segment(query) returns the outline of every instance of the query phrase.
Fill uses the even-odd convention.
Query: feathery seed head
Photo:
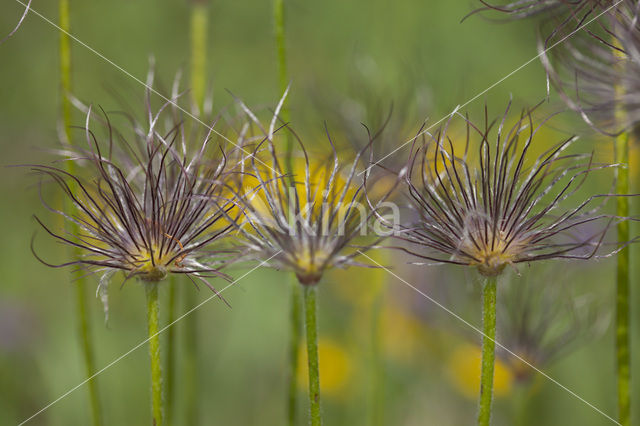
[[[579,113],[585,122],[597,131],[607,134],[616,134],[627,129],[636,127],[640,120],[640,104],[637,99],[640,94],[640,26],[638,22],[640,3],[632,5],[619,6],[614,12],[608,14],[606,22],[601,22],[601,28],[588,31],[590,37],[572,37],[556,47],[551,51],[547,51],[541,42],[539,46],[540,57],[547,72],[548,78],[568,107]]]
[[[567,271],[551,267],[537,269],[523,278],[515,279],[513,275],[503,281],[498,297],[499,308],[497,317],[502,344],[528,362],[539,368],[543,368],[581,345],[602,335],[608,328],[610,317],[600,298],[591,293],[583,293],[571,284],[585,284],[576,280],[562,279],[564,275],[569,278]],[[527,382],[534,372],[529,365],[505,351],[498,349],[498,355],[510,368],[519,382]],[[564,282],[568,285],[558,286],[558,281]]]
[[[71,226],[64,232],[56,232],[37,219],[47,232],[59,241],[76,248],[82,254],[79,258],[58,266],[77,265],[92,272],[109,276],[116,271],[123,271],[127,278],[133,277],[152,282],[163,280],[169,273],[182,273],[208,284],[206,278],[213,275],[229,279],[219,270],[231,254],[217,244],[233,227],[231,221],[240,213],[229,187],[234,176],[233,168],[227,165],[229,157],[218,143],[213,146],[211,130],[199,141],[194,153],[179,112],[174,103],[180,95],[174,93],[173,100],[162,104],[156,112],[152,111],[150,93],[147,89],[147,123],[142,124],[125,113],[130,128],[115,128],[108,113],[95,114],[90,107],[86,109],[87,116],[85,130],[87,149],[69,147],[65,161],[73,163],[72,173],[57,167],[45,165],[34,166],[35,170],[51,179],[69,202],[64,212],[46,206],[52,211],[63,216]]]
[[[491,10],[508,14],[512,19],[521,19],[540,15],[544,15],[550,17],[565,17],[569,15],[576,21],[583,20],[594,12],[598,10],[614,4],[614,0],[521,0],[509,1],[502,4],[498,4],[483,0],[479,0],[484,6],[471,13],[474,13]]]
[[[326,269],[351,264],[356,251],[348,248],[349,243],[359,235],[367,214],[363,209],[361,185],[354,183],[355,164],[345,175],[338,162],[337,153],[331,162],[316,162],[305,156],[302,168],[294,167],[292,181],[283,173],[274,147],[272,145],[272,156],[268,164],[278,171],[276,175],[254,163],[252,173],[260,185],[256,195],[258,201],[245,204],[248,222],[241,232],[248,247],[262,258],[274,256],[273,263],[294,272],[302,284],[311,285],[317,283]],[[302,161],[294,161],[299,165]]]
[[[331,140],[332,153],[327,161],[313,160],[295,133],[288,127],[275,131],[274,127],[277,111],[268,131],[262,127],[253,114],[249,112],[264,135],[263,141],[256,146],[248,171],[244,177],[246,191],[254,196],[242,197],[246,221],[237,227],[244,251],[251,257],[267,260],[273,266],[293,271],[302,285],[315,285],[327,269],[360,264],[353,259],[358,255],[358,249],[363,251],[371,247],[372,242],[365,242],[363,246],[355,246],[355,241],[365,233],[370,213],[366,207],[363,186],[356,173],[363,152],[358,153],[350,166],[345,167],[341,162]],[[293,170],[289,173],[283,168],[283,154],[278,145],[287,135],[296,139],[300,148],[301,158],[293,158]]]
[[[529,110],[510,128],[505,127],[509,110],[509,106],[497,128],[485,118],[484,128],[480,128],[461,115],[450,120],[463,119],[468,130],[463,150],[449,137],[446,126],[421,144],[415,143],[409,163],[401,175],[407,188],[411,206],[419,215],[417,223],[399,227],[394,234],[397,239],[411,243],[409,248],[399,248],[429,261],[474,266],[483,276],[497,276],[509,265],[547,259],[588,259],[596,256],[608,229],[613,221],[624,219],[598,212],[612,195],[598,195],[570,203],[593,171],[606,169],[613,166],[594,162],[592,154],[568,154],[568,149],[577,138],[572,137],[558,143],[536,158],[529,158],[539,128],[534,128]],[[599,224],[595,231],[586,229],[592,224]]]

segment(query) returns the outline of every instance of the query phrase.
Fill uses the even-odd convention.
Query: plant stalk
[[[91,326],[88,317],[86,297],[86,280],[82,279],[75,282],[76,300],[76,312],[78,324],[78,333],[80,338],[85,364],[85,373],[88,378],[92,376],[88,383],[89,396],[93,425],[100,426],[103,424],[102,417],[102,412],[97,383],[96,378],[92,377],[96,372],[95,365]],[[74,254],[77,258],[80,254],[74,249]]]
[[[297,280],[292,279],[290,284],[291,288],[290,311],[290,323],[289,358],[290,365],[287,404],[287,417],[289,426],[296,426],[297,400],[298,350],[300,343],[300,333],[301,311],[300,306],[301,292]],[[284,0],[274,0],[274,7],[273,11],[276,51],[277,56],[279,91],[282,96],[286,90],[288,85],[285,27],[285,7]],[[292,150],[293,142],[292,135],[287,131],[285,143],[285,169],[289,175],[290,183],[293,186],[293,175]],[[280,111],[280,117],[283,122],[288,123],[290,118],[289,102],[286,98]]]
[[[616,351],[617,377],[618,422],[624,426],[630,426],[630,340],[629,333],[630,311],[629,305],[630,299],[629,264],[629,250],[627,246],[617,254],[616,283]],[[623,165],[617,169],[616,194],[629,194],[629,177],[628,162],[629,156],[628,133],[623,133],[616,138],[616,148],[615,163]],[[617,226],[617,240],[622,243],[629,241],[629,221],[621,221]],[[617,216],[622,217],[629,217],[629,197],[617,197]]]
[[[173,424],[174,409],[175,403],[174,385],[175,381],[175,362],[176,346],[175,342],[176,338],[176,328],[172,326],[167,329],[167,352],[166,367],[165,408],[165,413],[168,424]],[[172,324],[175,319],[177,291],[177,287],[176,278],[172,276],[168,281],[169,289],[167,309],[168,324]]]
[[[320,405],[320,387],[319,370],[318,347],[318,334],[316,304],[317,294],[317,290],[316,285],[305,285],[304,290],[305,322],[306,332],[309,382],[310,420],[310,426],[320,426],[322,423]]]
[[[148,330],[151,373],[152,415],[152,424],[155,426],[163,426],[162,375],[159,332],[159,314],[158,287],[158,283],[145,283],[147,303]]]
[[[198,317],[195,311],[182,320],[184,327],[184,339],[182,375],[183,387],[183,400],[185,404],[185,425],[194,426],[199,424],[199,390],[198,367],[199,362],[198,357]],[[197,293],[189,286],[184,286],[183,300],[185,301],[186,311],[190,311],[197,303]]]
[[[59,0],[59,25],[61,29],[59,41],[60,71],[61,107],[63,125],[67,143],[71,143],[72,105],[68,95],[71,91],[71,41],[68,34],[70,31],[70,0]],[[73,162],[67,162],[69,165]]]
[[[299,366],[298,357],[298,350],[300,343],[300,325],[302,320],[301,309],[301,286],[293,276],[290,280],[291,301],[290,304],[290,325],[289,348],[289,360],[290,364],[288,390],[288,403],[287,412],[288,424],[291,426],[296,426],[297,408],[297,379]]]
[[[207,41],[209,14],[209,0],[193,0],[192,4],[190,24],[190,40],[191,70],[190,81],[192,93],[192,101],[195,108],[196,115],[200,116],[204,111],[206,85]],[[193,312],[183,320],[184,331],[183,364],[182,370],[183,394],[183,399],[185,403],[185,425],[199,425],[199,395],[198,364],[198,317],[197,312]],[[186,311],[190,311],[197,302],[197,295],[190,286],[185,286],[183,296]]]
[[[370,343],[371,347],[370,376],[370,383],[371,383],[369,407],[370,415],[369,424],[372,426],[382,426],[384,423],[384,417],[385,401],[384,396],[385,390],[381,335],[381,321],[385,292],[385,283],[384,278],[380,278],[380,282],[376,282],[376,287],[371,289],[374,294],[370,308],[371,339]]]
[[[284,94],[289,84],[287,61],[285,21],[286,17],[284,0],[274,0],[274,22],[276,49],[278,65],[278,74],[280,97]],[[288,131],[286,137],[285,154],[285,169],[291,174],[293,170],[292,158],[293,142],[293,137]],[[290,122],[290,113],[288,99],[285,100],[280,111],[280,118],[285,123]]]
[[[71,40],[68,34],[70,30],[70,0],[59,0],[59,25],[61,29],[59,42],[60,75],[61,107],[62,123],[66,143],[71,144],[72,106],[69,96],[72,88],[71,69]],[[95,372],[94,350],[92,338],[92,332],[86,300],[86,279],[80,276],[75,283],[76,301],[76,311],[78,330],[85,366],[85,373],[87,377],[92,377]],[[102,411],[96,377],[92,379],[88,383],[89,399],[93,426],[102,426]],[[70,160],[66,165],[66,172],[74,174],[74,165]],[[77,259],[81,254],[78,249],[72,249],[72,256]],[[71,227],[78,228],[73,223]],[[77,231],[71,230],[74,235]]]
[[[496,297],[497,277],[488,277],[482,291],[483,303],[482,315],[483,322],[482,356],[481,375],[480,398],[479,406],[478,421],[478,426],[488,426],[490,423],[494,373],[495,357],[496,310]]]
[[[616,255],[616,317],[615,321],[616,339],[616,361],[618,420],[622,426],[630,426],[630,339],[629,335],[630,309],[630,281],[629,276],[630,268],[629,247],[625,247]],[[629,217],[629,200],[627,196],[630,190],[629,173],[629,135],[626,131],[616,137],[614,145],[614,163],[620,165],[616,170],[616,182],[617,204],[616,215],[620,218]],[[620,221],[617,225],[617,241],[624,245],[629,239],[629,221]],[[623,103],[618,102],[615,108],[615,120],[622,127],[627,120],[626,113]],[[614,53],[620,60],[616,65],[621,73],[625,72],[627,57],[623,49],[614,49]],[[625,96],[625,89],[624,82],[620,81],[615,86],[616,97],[621,98]],[[619,40],[613,35],[612,45],[619,48]]]
[[[194,1],[191,13],[190,31],[191,49],[191,83],[192,97],[198,117],[203,111],[206,88],[206,72],[207,50],[208,16],[208,8],[207,1]]]

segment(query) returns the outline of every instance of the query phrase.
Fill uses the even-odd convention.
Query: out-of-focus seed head
[[[602,335],[606,330],[611,317],[599,298],[592,293],[586,293],[573,284],[584,284],[571,279],[561,280],[568,273],[555,267],[537,268],[523,278],[514,279],[513,275],[502,282],[498,297],[498,318],[499,340],[502,345],[537,368],[542,368],[590,341]],[[530,366],[506,351],[499,349],[498,354],[510,368],[519,382],[527,382],[535,371]],[[558,287],[559,280],[568,284]]]
[[[626,129],[635,128],[640,121],[640,27],[638,22],[640,3],[618,8],[607,16],[606,23],[589,32],[590,37],[580,37],[568,39],[548,52],[542,43],[539,44],[540,56],[550,81],[569,108],[579,113],[586,123],[598,131],[608,134],[616,134]]]
[[[407,139],[399,140],[400,136],[413,131],[415,125],[428,116],[433,102],[431,90],[424,81],[423,69],[428,65],[416,58],[411,62],[415,64],[408,69],[403,69],[401,75],[395,78],[384,72],[378,62],[372,56],[355,54],[347,76],[348,84],[346,89],[331,91],[325,85],[311,84],[310,96],[315,102],[323,118],[332,123],[333,132],[337,131],[344,135],[352,149],[358,151],[369,145],[370,141],[369,135],[363,131],[362,123],[372,130],[376,141],[372,149],[380,164],[393,169],[401,168],[405,163],[401,155],[386,155],[397,149]]]
[[[490,11],[494,11],[504,13],[513,19],[523,19],[542,15],[548,18],[566,19],[580,21],[591,15],[595,11],[601,10],[614,4],[615,0],[527,0],[505,1],[499,3],[491,1],[479,0],[484,6],[471,13],[476,13]]]

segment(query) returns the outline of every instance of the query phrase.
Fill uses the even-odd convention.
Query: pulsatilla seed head
[[[539,43],[540,58],[546,70],[549,80],[568,107],[577,112],[591,128],[608,135],[616,135],[623,131],[636,128],[640,122],[640,104],[638,100],[640,93],[640,26],[639,22],[640,4],[636,1],[631,5],[625,2],[601,20],[600,25],[588,32],[589,37],[571,37],[552,50],[548,50],[546,45]]]
[[[255,158],[263,159],[273,170],[252,161],[251,177],[245,177],[245,188],[250,192],[254,192],[254,196],[245,198],[244,209],[247,220],[239,230],[243,245],[259,259],[271,259],[269,263],[277,267],[293,271],[302,285],[315,285],[327,269],[359,264],[353,260],[358,254],[354,244],[364,231],[368,213],[364,209],[362,185],[354,182],[357,160],[345,172],[339,164],[336,152],[332,161],[315,161],[304,153],[304,159],[293,158],[293,171],[288,175],[278,159],[278,154],[270,141],[264,141],[272,146],[268,149],[270,160],[256,152]]]
[[[583,21],[591,15],[600,10],[604,10],[606,7],[614,5],[614,0],[523,0],[496,2],[497,1],[478,0],[484,6],[472,12],[472,14],[486,11],[494,11],[504,13],[514,19],[521,19],[541,15],[566,19],[566,21]]]
[[[595,195],[585,199],[575,195],[594,171],[609,169],[613,165],[594,163],[593,154],[567,153],[576,138],[571,137],[558,143],[539,155],[531,155],[531,151],[540,148],[534,146],[539,127],[534,127],[530,111],[525,111],[511,127],[506,126],[509,110],[508,106],[500,123],[485,121],[484,126],[479,128],[467,118],[457,114],[438,132],[415,140],[409,162],[400,175],[408,193],[410,207],[420,219],[396,228],[394,238],[411,244],[398,248],[430,261],[477,267],[479,273],[488,277],[500,275],[507,265],[550,259],[588,259],[606,254],[600,252],[607,231],[614,222],[628,220],[600,212],[614,194]],[[466,126],[466,136],[461,140],[449,135],[447,130],[459,120]],[[619,242],[617,248],[629,242]]]
[[[611,17],[620,11],[626,11],[637,6],[635,0],[519,0],[512,1],[508,0],[500,1],[478,0],[483,6],[469,13],[465,18],[477,13],[490,12],[502,13],[505,18],[514,20],[530,18],[540,18],[540,33],[545,49],[550,49],[560,45],[570,38],[574,39],[583,38],[588,39],[593,37],[592,27],[607,24]],[[595,44],[602,41],[593,39]]]
[[[599,337],[607,330],[610,322],[610,316],[602,300],[595,293],[584,288],[584,283],[575,279],[575,274],[580,272],[565,268],[558,268],[558,265],[546,266],[538,265],[533,272],[517,278],[511,273],[502,282],[502,287],[498,297],[497,319],[503,345],[509,348],[511,353],[498,348],[497,354],[510,368],[516,379],[521,382],[530,381],[534,372],[528,363],[542,369],[590,341]],[[514,357],[512,353],[516,353],[520,358]],[[563,281],[562,287],[556,284]]]
[[[366,266],[356,261],[359,251],[364,251],[372,247],[376,239],[365,236],[368,219],[371,215],[364,200],[363,180],[356,175],[363,151],[356,154],[354,160],[345,166],[341,162],[328,133],[330,152],[328,160],[324,155],[309,155],[296,133],[287,126],[279,129],[275,128],[279,107],[273,117],[270,126],[263,126],[252,112],[243,105],[263,139],[257,143],[243,178],[244,196],[240,197],[245,218],[237,227],[240,249],[247,257],[262,261],[275,268],[293,271],[302,285],[316,285],[326,270],[337,267]],[[300,148],[294,151],[290,162],[284,149],[288,136]]]
[[[151,91],[147,89],[147,123],[142,124],[126,113],[125,127],[116,128],[107,113],[95,114],[90,107],[86,109],[86,124],[84,130],[87,148],[70,147],[65,151],[67,168],[36,164],[33,169],[52,180],[62,192],[66,201],[64,210],[60,211],[46,205],[48,209],[64,217],[68,225],[66,231],[55,231],[36,218],[45,230],[57,240],[75,248],[81,254],[78,258],[54,267],[75,265],[92,273],[102,274],[103,279],[118,271],[124,272],[127,279],[133,277],[149,282],[161,281],[170,273],[186,274],[192,280],[197,279],[210,287],[206,277],[230,278],[219,270],[234,254],[220,245],[222,239],[234,226],[230,223],[239,212],[229,186],[234,177],[232,167],[228,167],[228,154],[223,152],[222,144],[212,142],[212,129],[204,130],[196,148],[190,145],[193,133],[186,131],[175,101],[180,95],[174,94],[174,100],[161,105],[156,112],[151,109]]]

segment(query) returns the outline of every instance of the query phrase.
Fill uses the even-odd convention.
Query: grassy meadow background
[[[389,136],[396,145],[408,140],[426,118],[432,123],[536,55],[536,22],[530,21],[496,25],[477,15],[460,24],[462,17],[478,5],[470,0],[440,1],[327,0],[322,2],[287,1],[287,24],[292,124],[307,145],[324,144],[323,120],[345,146],[344,120],[367,120],[363,106],[385,110],[393,103],[399,134]],[[0,46],[0,242],[0,425],[19,423],[84,379],[84,368],[76,334],[74,298],[70,270],[46,268],[29,251],[32,236],[39,254],[55,263],[65,260],[66,250],[48,239],[31,216],[36,213],[48,223],[55,221],[40,204],[36,178],[25,169],[4,166],[51,161],[58,146],[57,129],[59,119],[58,30],[32,13],[15,36]],[[320,284],[320,356],[324,414],[326,425],[462,425],[474,421],[479,377],[479,338],[465,325],[383,271],[348,270],[331,274]],[[275,425],[284,424],[289,301],[286,275],[260,268],[223,293],[232,308],[214,299],[198,310],[199,335],[200,425]],[[158,76],[168,86],[175,73],[189,65],[189,3],[185,0],[71,0],[72,34],[136,77],[145,79],[150,55],[155,57]],[[274,106],[279,99],[271,1],[213,1],[210,8],[208,78],[213,87],[214,109],[232,106],[233,100],[225,88],[252,106]],[[607,425],[610,421],[540,375],[533,374],[527,383],[519,382],[505,361],[496,380],[494,424]],[[615,411],[613,336],[610,327],[541,369],[611,416]],[[105,327],[100,300],[91,298],[90,305],[98,369],[146,339],[145,297],[139,283],[114,280],[109,289],[110,319]],[[98,376],[107,425],[147,425],[149,417],[148,351],[145,345]],[[378,257],[409,282],[425,291],[473,324],[480,325],[479,286],[473,273],[449,267],[429,268],[407,265],[408,257],[379,252]],[[73,43],[74,96],[110,110],[116,106],[110,89],[141,101],[144,88],[88,49]],[[541,285],[534,277],[547,277],[577,293],[593,295],[604,304],[602,315],[611,317],[614,287],[612,262],[604,260],[587,264],[561,263],[554,269],[521,266],[523,285]],[[511,95],[516,109],[538,103],[547,96],[543,69],[537,60],[465,108],[480,121],[485,100],[494,116],[502,113]],[[83,386],[28,423],[35,425],[85,425],[90,421],[86,390]],[[376,305],[380,307],[380,356],[383,372],[372,376],[371,324]],[[0,6],[0,35],[11,31],[23,8],[16,0],[4,0]],[[34,0],[32,8],[53,21],[57,21],[56,1]],[[555,142],[577,121],[561,116],[547,143]],[[609,144],[586,137],[581,142],[586,152],[595,148],[605,157],[610,156]],[[300,382],[300,425],[306,421],[306,389],[302,374]],[[552,98],[537,113],[556,111],[561,104]],[[177,378],[177,410],[186,404]],[[200,301],[212,294],[204,287],[197,293]],[[638,306],[640,294],[633,292],[634,308]],[[84,125],[83,116],[75,115],[75,124]],[[633,341],[637,351],[638,332],[636,326]],[[232,269],[231,274],[239,277],[244,270]],[[187,279],[181,285],[195,291]],[[407,149],[396,154],[406,159]]]

